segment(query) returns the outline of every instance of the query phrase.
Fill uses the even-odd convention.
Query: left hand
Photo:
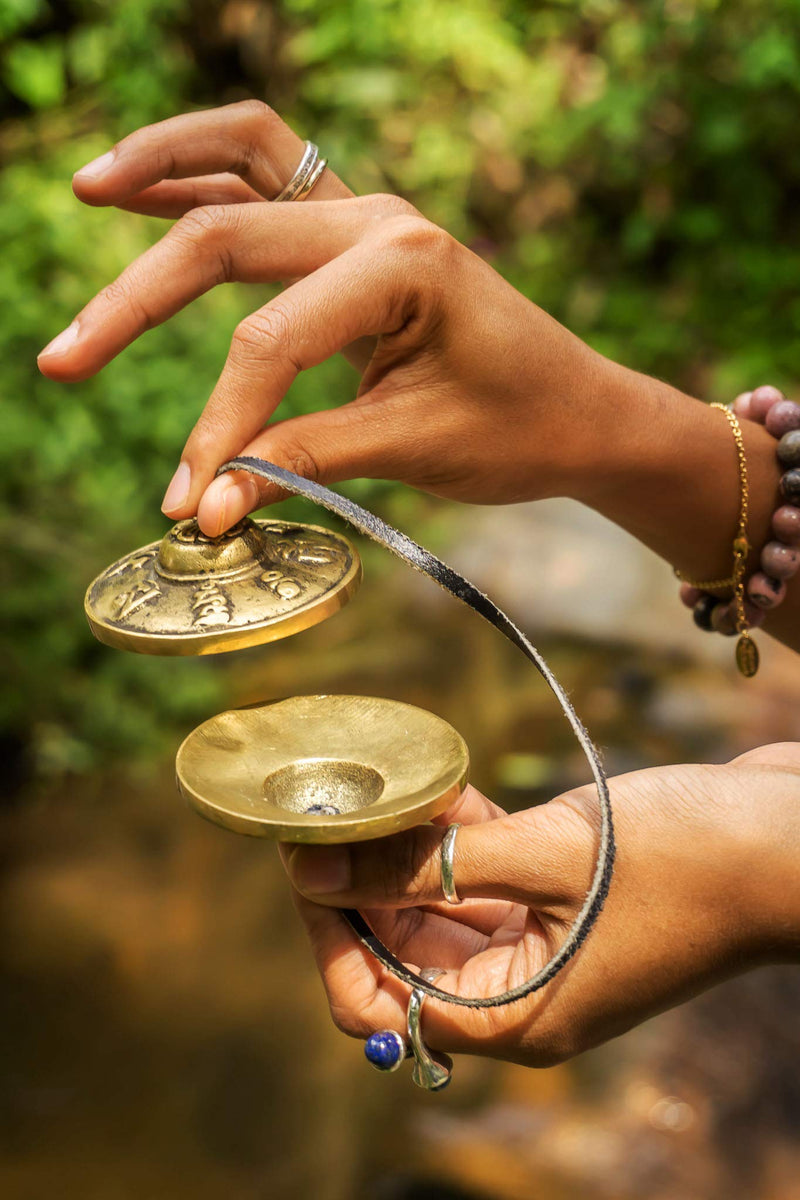
[[[637,771],[611,780],[618,848],[617,865],[605,907],[582,949],[552,982],[529,998],[498,1009],[473,1010],[427,999],[424,1015],[424,1040],[438,1051],[484,1055],[532,1066],[551,1065],[598,1044],[727,977],[769,960],[800,961],[800,918],[796,866],[800,835],[800,752],[795,744],[765,747],[723,766],[687,765]],[[437,822],[393,837],[344,847],[284,846],[281,851],[327,992],[333,1019],[345,1033],[362,1038],[383,1027],[405,1032],[407,990],[370,956],[330,905],[361,908],[379,936],[404,962],[448,969],[436,985],[463,995],[487,996],[515,987],[538,971],[555,952],[583,902],[594,867],[598,802],[593,788],[585,786],[538,807],[509,816],[471,787]],[[441,900],[440,849],[444,825],[461,821],[455,845],[455,882],[463,904],[454,907]]]
[[[303,143],[264,106],[251,103],[176,118],[136,132],[75,176],[74,189],[84,201],[180,217],[162,238],[97,295],[39,355],[40,370],[54,380],[78,381],[96,373],[134,339],[219,283],[236,280],[252,283],[293,282],[283,293],[239,322],[220,378],[185,447],[162,508],[174,520],[196,515],[203,532],[215,537],[253,509],[278,498],[280,490],[244,472],[215,478],[219,466],[234,455],[258,455],[321,483],[360,477],[400,480],[441,496],[481,503],[503,503],[563,494],[586,495],[607,481],[615,447],[631,453],[630,419],[647,426],[646,410],[662,406],[663,397],[634,386],[629,373],[593,350],[507,283],[495,270],[396,195],[356,198],[326,171],[311,196],[321,203],[266,204],[296,166]],[[339,407],[279,420],[281,401],[297,374],[356,344],[363,375],[357,396]]]

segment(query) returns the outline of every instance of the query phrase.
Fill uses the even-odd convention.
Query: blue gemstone
[[[367,1039],[364,1049],[367,1060],[377,1069],[383,1071],[390,1071],[394,1069],[405,1055],[405,1047],[399,1034],[390,1030],[382,1030],[373,1034]]]

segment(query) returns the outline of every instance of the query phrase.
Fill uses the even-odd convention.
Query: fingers
[[[796,770],[800,769],[800,745],[796,742],[783,742],[761,746],[742,754],[731,760],[731,765],[767,765]]]
[[[272,424],[241,451],[243,455],[263,458],[316,482],[329,483],[348,478],[380,477],[386,479],[400,477],[407,444],[402,429],[387,419],[387,414],[353,402],[338,409],[327,410]],[[279,487],[242,470],[213,478],[199,500],[197,515],[201,529],[209,536],[217,536],[250,512],[285,497]],[[165,501],[164,510],[174,515]]]
[[[391,211],[393,200],[372,199],[332,202],[311,210],[300,205],[232,205],[194,209],[87,305],[68,328],[39,355],[39,367],[48,377],[73,382],[94,374],[142,332],[161,323],[216,284],[230,281],[259,282],[275,281],[307,275],[351,247],[376,227],[376,218]]]
[[[436,901],[424,905],[425,911],[446,918],[450,929],[454,924],[462,925],[473,933],[488,936],[494,934],[500,925],[510,921],[515,905],[507,901],[476,899],[464,899],[462,903],[456,906],[448,904],[440,893]],[[434,819],[434,824],[443,829],[452,822],[468,825],[495,819],[506,815],[504,811],[471,786],[467,787],[456,802],[447,810]],[[283,844],[278,846],[280,855],[285,868],[293,849],[290,844]],[[477,952],[474,946],[470,953]]]
[[[119,206],[127,211],[153,216],[176,219],[195,208],[206,206],[264,202],[264,198],[240,178],[231,174],[220,174],[184,180],[164,180],[134,194]]]
[[[485,996],[498,993],[534,974],[549,954],[547,946],[538,933],[516,930],[513,945],[493,948],[480,934],[470,934],[443,918],[423,915],[423,920],[410,925],[401,912],[398,923],[389,924],[389,914],[370,913],[366,914],[379,936],[414,969],[434,965],[446,970],[435,982],[443,990],[464,995]],[[324,984],[333,1020],[342,1031],[352,1037],[365,1038],[377,1029],[392,1028],[405,1033],[408,989],[380,965],[358,941],[339,913],[311,902],[294,892],[292,896],[307,933]],[[539,997],[511,1009],[489,1010],[460,1008],[430,998],[425,1002],[425,1042],[431,1049],[506,1057],[505,1043],[514,1043],[542,1001]]]
[[[307,901],[295,892],[293,898],[306,930],[326,992],[332,1017],[337,1027],[350,1036],[366,1037],[378,1028],[393,1028],[405,1033],[408,989],[378,963],[360,943],[339,913]],[[403,935],[402,927],[380,927],[380,934],[391,942],[394,950],[403,957],[403,946],[413,945],[414,953],[432,956],[424,965],[435,961],[440,966],[444,957],[453,967],[437,980],[437,986],[453,991],[457,989],[459,959],[468,952],[468,946],[452,948],[447,930],[437,927],[420,930],[421,939],[417,944],[411,937]],[[459,1026],[465,1016],[469,1025],[471,1014],[429,1000],[426,1005],[426,1042],[433,1047],[464,1048]],[[422,964],[415,959],[407,961],[418,970]],[[442,1015],[440,1019],[433,1018],[434,1008]]]
[[[283,295],[242,322],[236,331],[223,373],[184,449],[181,464],[166,494],[162,509],[175,519],[196,513],[201,498],[220,465],[246,447],[277,407],[298,372],[320,363],[360,337],[394,334],[404,326],[415,298],[409,298],[409,281],[392,254],[382,255],[375,240],[367,239],[286,290]],[[343,428],[334,418],[317,417],[317,426],[328,438],[338,437],[339,453],[349,455],[349,462],[359,461],[359,456],[379,453],[377,444],[345,447]],[[300,445],[280,464],[313,479],[320,472],[305,446]],[[364,419],[361,430],[374,438],[376,428]],[[220,526],[213,521],[206,527],[207,531]]]
[[[391,947],[393,953],[402,961],[425,965],[434,964],[442,970],[459,971],[467,961],[489,948],[492,931],[477,930],[470,925],[453,922],[447,914],[407,908],[393,910],[381,909],[364,911],[364,916],[377,936]]]
[[[460,898],[478,897],[511,901],[542,910],[571,903],[585,893],[592,873],[597,836],[590,819],[569,804],[554,800],[549,805],[474,825],[464,825],[456,835],[454,851],[454,878]],[[286,867],[292,883],[302,894],[320,904],[365,908],[417,906],[442,900],[441,850],[444,831],[440,828],[425,826],[384,839],[345,846],[298,846],[289,850]]]
[[[207,111],[181,115],[135,131],[102,156],[78,171],[73,180],[74,193],[84,202],[94,205],[124,205],[129,198],[162,180],[228,172],[242,178],[267,200],[277,195],[291,177],[302,156],[305,143],[266,105],[255,99]],[[349,198],[353,193],[327,169],[312,193],[316,199]]]
[[[506,811],[483,795],[475,787],[468,785],[454,803],[444,812],[433,818],[433,823],[445,827],[453,823],[468,824],[476,824],[506,816]]]

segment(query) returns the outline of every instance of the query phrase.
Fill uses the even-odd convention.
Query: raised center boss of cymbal
[[[213,538],[202,533],[195,519],[188,519],[179,522],[164,536],[159,544],[155,562],[155,572],[163,578],[182,581],[202,578],[212,575],[218,580],[240,577],[259,570],[265,549],[263,533],[252,520],[242,520],[219,537]]]

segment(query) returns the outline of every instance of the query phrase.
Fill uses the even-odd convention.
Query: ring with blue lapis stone
[[[364,1047],[365,1056],[372,1066],[382,1072],[391,1072],[397,1070],[407,1056],[408,1050],[405,1040],[399,1033],[393,1030],[381,1030],[371,1035],[367,1040]]]

